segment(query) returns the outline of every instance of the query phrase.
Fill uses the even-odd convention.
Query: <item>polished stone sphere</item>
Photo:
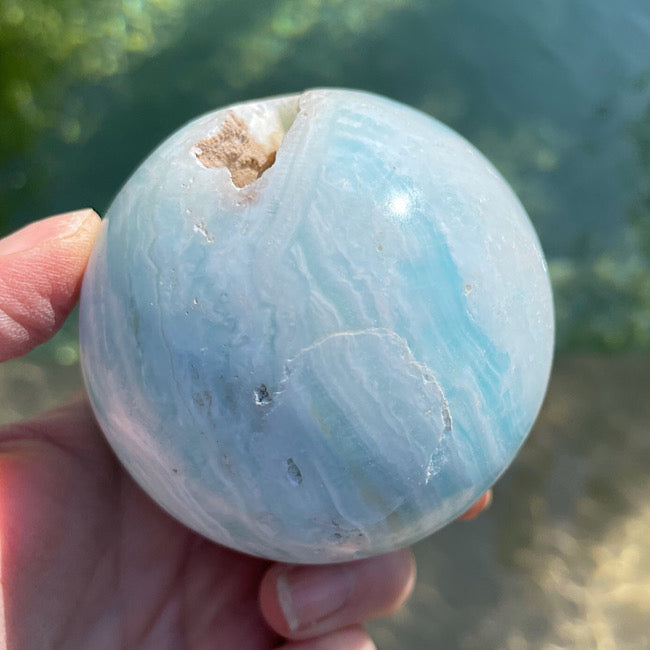
[[[552,299],[546,264],[536,234],[515,194],[488,161],[458,134],[425,114],[385,98],[361,92],[323,89],[231,106],[203,116],[177,131],[153,152],[126,183],[108,211],[84,279],[80,311],[81,367],[98,422],[123,465],[145,491],[178,520],[214,541],[251,554],[290,562],[323,563],[363,557],[408,545],[442,527],[467,509],[506,469],[531,429],[543,399],[551,366],[554,332]]]

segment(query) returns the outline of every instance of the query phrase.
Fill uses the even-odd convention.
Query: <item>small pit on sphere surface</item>
[[[244,105],[237,114],[232,110],[228,110],[218,133],[202,140],[197,143],[194,153],[200,163],[206,168],[214,169],[226,167],[230,173],[232,182],[239,189],[251,184],[274,164],[277,152],[285,135],[293,123],[299,111],[298,98],[286,98],[279,102],[269,102],[268,107],[261,103],[256,111],[247,111]]]

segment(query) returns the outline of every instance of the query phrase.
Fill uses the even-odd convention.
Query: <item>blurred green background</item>
[[[421,570],[420,586],[405,613],[372,627],[380,648],[650,649],[650,415],[647,404],[650,352],[650,10],[649,0],[489,0],[0,0],[0,235],[43,216],[90,205],[103,214],[122,182],[159,141],[195,115],[231,102],[318,86],[341,86],[372,90],[415,106],[443,120],[478,146],[512,184],[535,223],[549,260],[556,301],[558,358],[547,402],[532,437],[512,469],[498,485],[493,511],[473,524],[455,525],[417,546]],[[71,319],[62,334],[27,358],[4,365],[0,378],[2,420],[9,421],[55,402],[80,385],[75,323]]]

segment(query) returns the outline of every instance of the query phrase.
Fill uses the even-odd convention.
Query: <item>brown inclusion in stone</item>
[[[218,134],[201,141],[196,145],[198,150],[195,154],[202,165],[207,168],[217,168],[226,167],[230,172],[233,184],[239,188],[248,185],[261,176],[264,171],[273,165],[276,155],[276,150],[258,142],[253,138],[248,130],[246,123],[233,112],[229,111]]]

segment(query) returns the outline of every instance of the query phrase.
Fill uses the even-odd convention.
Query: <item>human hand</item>
[[[7,648],[37,650],[41,648],[118,648],[258,650],[370,650],[374,646],[362,628],[363,621],[397,611],[413,589],[415,568],[410,550],[339,565],[291,566],[249,557],[210,542],[176,522],[147,497],[122,469],[97,427],[84,394],[67,404],[33,419],[0,428],[0,569],[4,615],[0,620],[0,638]],[[0,241],[0,362],[21,355],[55,334],[77,300],[81,280],[99,225],[99,217],[89,209],[41,220]],[[485,496],[469,513],[487,505]]]

